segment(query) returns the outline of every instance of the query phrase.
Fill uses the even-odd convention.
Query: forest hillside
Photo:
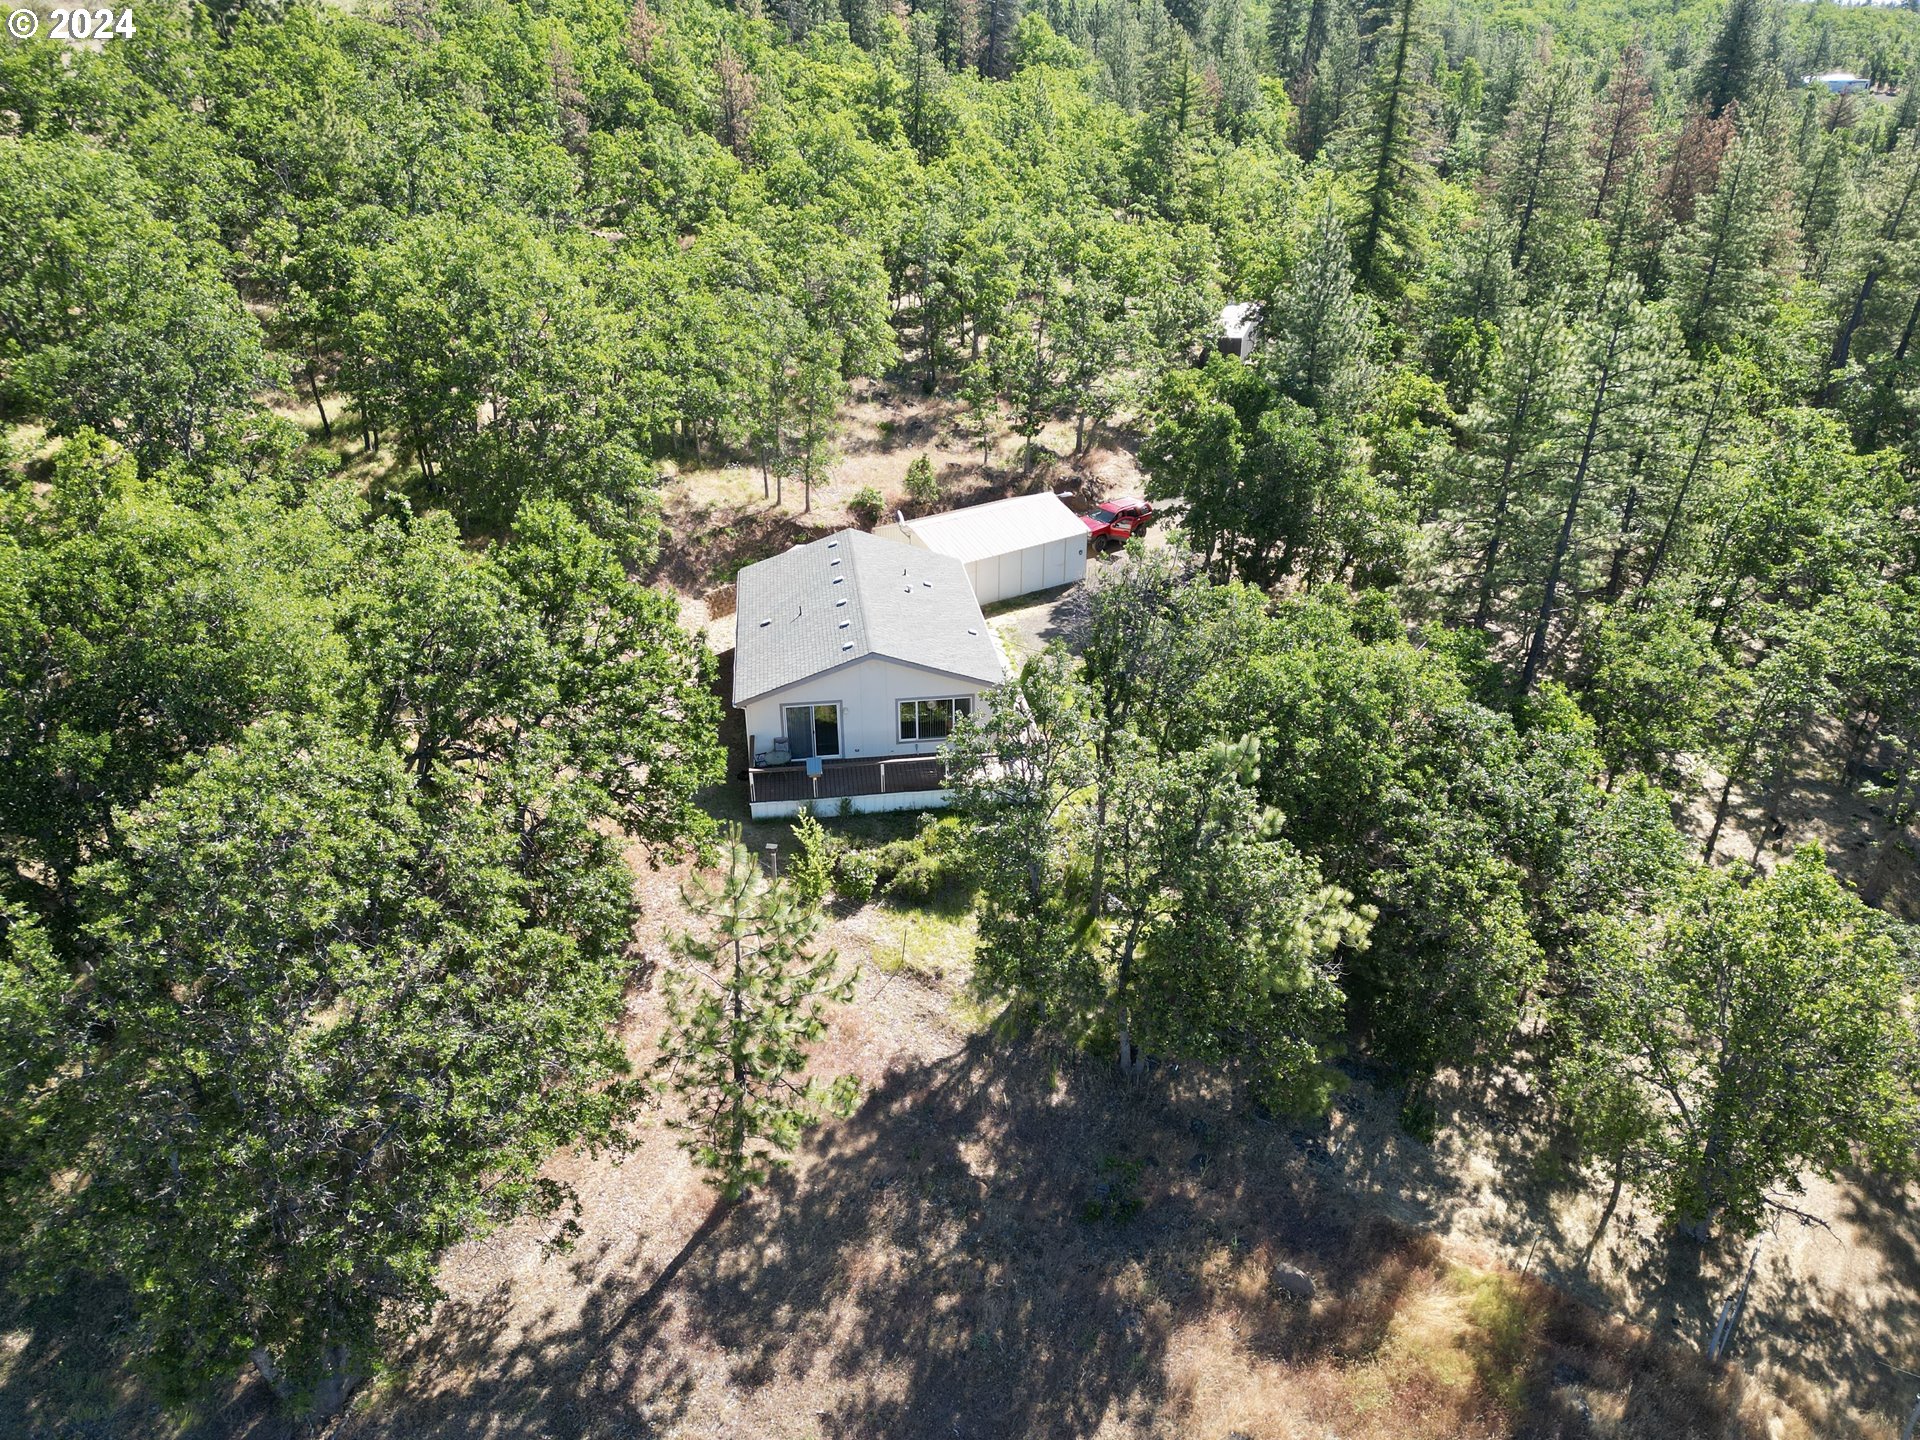
[[[0,1429],[27,1435],[1026,1435],[1837,1436],[1899,1433],[1918,1371],[1920,869],[1920,12],[1790,0],[469,0],[161,0],[106,17],[20,6],[0,55],[0,1116]],[[946,815],[747,821],[725,588],[742,566],[843,526],[1039,490],[1151,500],[1156,522],[1069,592],[991,615],[1018,670],[945,744]]]

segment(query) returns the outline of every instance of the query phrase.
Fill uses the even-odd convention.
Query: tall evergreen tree
[[[850,1001],[858,975],[841,971],[836,952],[814,948],[822,918],[789,885],[763,877],[758,860],[736,837],[723,849],[724,867],[711,881],[697,877],[686,886],[686,899],[698,927],[670,937],[677,966],[667,980],[668,1024],[659,1049],[663,1083],[679,1097],[686,1109],[668,1123],[683,1133],[683,1144],[729,1203],[782,1167],[803,1133],[827,1114],[850,1115],[857,1091],[853,1078],[795,1084],[792,1077],[805,1070],[809,1048],[825,1034],[827,1006]]]
[[[1699,198],[1710,191],[1717,182],[1721,161],[1735,134],[1732,115],[1711,116],[1703,106],[1689,110],[1673,142],[1654,194],[1639,272],[1647,283],[1656,285],[1665,257],[1665,249],[1677,229],[1692,223]]]
[[[1302,20],[1303,0],[1274,0],[1268,11],[1267,50],[1268,67],[1272,73],[1282,76],[1290,75],[1293,71]]]
[[[1449,399],[1456,410],[1465,410],[1476,398],[1488,370],[1509,340],[1504,330],[1519,291],[1511,267],[1511,241],[1505,223],[1496,215],[1454,236],[1441,255],[1430,287],[1425,346],[1429,373],[1442,378]]]
[[[1354,291],[1347,233],[1331,195],[1313,219],[1304,250],[1279,293],[1265,307],[1264,327],[1275,338],[1265,354],[1270,374],[1280,391],[1324,416],[1345,415],[1356,402],[1366,379],[1369,310],[1366,301]]]
[[[923,13],[914,16],[909,23],[908,87],[905,103],[905,129],[907,137],[922,165],[929,163],[941,150],[946,122],[941,101],[945,75],[938,56],[938,25],[932,16]]]
[[[1333,140],[1347,120],[1360,87],[1361,70],[1359,33],[1351,4],[1344,0],[1329,0],[1325,36],[1301,85],[1296,140],[1301,156],[1311,160]]]
[[[1308,7],[1295,64],[1291,74],[1292,91],[1296,104],[1300,104],[1320,64],[1329,34],[1333,12],[1343,0],[1307,0]]]
[[[1524,85],[1489,164],[1492,199],[1511,226],[1512,268],[1530,287],[1549,286],[1568,275],[1578,260],[1578,241],[1583,221],[1590,209],[1589,167],[1584,85],[1572,61],[1542,62]]]
[[[1563,462],[1543,515],[1554,527],[1544,534],[1539,559],[1543,566],[1520,678],[1522,692],[1531,691],[1542,674],[1573,580],[1570,568],[1581,563],[1591,516],[1612,514],[1611,493],[1636,454],[1645,455],[1645,435],[1657,422],[1660,398],[1675,371],[1668,317],[1644,305],[1637,281],[1617,281],[1580,334],[1580,365],[1575,385],[1580,404],[1570,413]]]
[[[1635,40],[1616,59],[1590,141],[1591,159],[1596,178],[1591,217],[1601,219],[1607,212],[1608,203],[1647,140],[1654,98],[1647,74],[1645,49]]]
[[[1750,101],[1764,73],[1769,39],[1767,29],[1773,18],[1765,0],[1730,0],[1709,50],[1702,59],[1694,76],[1693,99],[1712,118],[1720,117],[1732,107]]]
[[[1905,270],[1913,268],[1916,250],[1920,250],[1920,132],[1906,136],[1899,148],[1882,160],[1865,187],[1866,199],[1852,233],[1845,262],[1837,268],[1836,300],[1838,316],[1826,363],[1825,398],[1832,400],[1846,375],[1858,337],[1884,323],[1888,314],[1903,315],[1907,309],[1897,292],[1890,308],[1886,301],[1887,293]]]
[[[1376,71],[1371,100],[1371,131],[1365,143],[1364,204],[1354,251],[1354,267],[1359,283],[1378,294],[1391,293],[1400,288],[1393,278],[1405,267],[1427,177],[1416,132],[1422,87],[1419,21],[1420,0],[1393,0],[1379,48],[1382,58]]]
[[[1560,461],[1552,446],[1564,423],[1563,409],[1573,397],[1574,373],[1571,337],[1550,306],[1524,311],[1506,337],[1508,341],[1490,375],[1485,400],[1470,413],[1473,442],[1463,455],[1447,492],[1448,508],[1458,515],[1461,537],[1471,558],[1472,620],[1477,627],[1489,622],[1520,510],[1532,494],[1546,488],[1550,471]]]
[[[1740,111],[1735,140],[1723,160],[1714,189],[1698,209],[1694,222],[1680,233],[1668,260],[1669,284],[1684,338],[1696,354],[1710,346],[1725,346],[1754,332],[1775,292],[1777,278],[1785,267],[1790,221],[1785,137],[1773,118],[1777,86],[1761,99],[1752,116]]]
[[[1012,69],[1014,36],[1023,12],[1023,0],[981,0],[985,10],[980,56],[980,73],[990,79],[1007,79]]]
[[[938,0],[936,11],[937,32],[941,48],[941,57],[948,70],[956,72],[974,68],[980,61],[981,22],[980,18],[981,0]]]
[[[1851,127],[1832,129],[1815,119],[1797,150],[1798,195],[1794,216],[1801,260],[1801,273],[1817,284],[1825,283],[1841,226],[1840,222],[1852,210],[1854,174],[1858,160],[1859,145],[1857,130]]]

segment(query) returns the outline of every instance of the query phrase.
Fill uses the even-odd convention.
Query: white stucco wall
[[[841,748],[839,758],[849,759],[937,753],[941,741],[900,742],[897,738],[897,707],[900,700],[972,696],[978,713],[988,691],[978,683],[872,655],[750,702],[743,709],[749,744],[749,764],[771,749],[774,738],[785,735],[784,706],[834,703],[840,706]]]

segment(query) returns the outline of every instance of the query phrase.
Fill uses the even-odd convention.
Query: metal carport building
[[[985,606],[1001,600],[1078,581],[1086,575],[1088,528],[1057,496],[1049,492],[1018,497],[904,521],[896,527],[908,543],[957,559],[962,562],[979,604]]]

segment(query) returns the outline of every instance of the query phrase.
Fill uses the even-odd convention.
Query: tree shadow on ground
[[[82,1440],[271,1440],[289,1435],[289,1423],[276,1412],[271,1392],[249,1374],[189,1410],[168,1412],[149,1394],[132,1365],[134,1341],[131,1299],[122,1286],[76,1275],[59,1294],[33,1299],[15,1298],[11,1263],[0,1256],[0,1397],[0,1435]]]
[[[1920,1211],[1910,1182],[1863,1170],[1847,1177],[1835,1243],[1851,1244],[1868,1263],[1853,1272],[1846,1283],[1795,1274],[1782,1257],[1763,1258],[1761,1268],[1769,1280],[1766,1304],[1750,1312],[1751,1327],[1735,1339],[1735,1356],[1765,1354],[1766,1362],[1853,1411],[1883,1417],[1891,1434],[1912,1410],[1920,1387],[1920,1333],[1913,1325],[1914,1297],[1920,1294]],[[1787,1217],[1777,1222],[1783,1230],[1800,1223]]]
[[[683,1324],[725,1351],[732,1384],[752,1388],[776,1378],[816,1376],[829,1402],[817,1418],[833,1436],[1087,1434],[1104,1420],[1149,1411],[1161,1402],[1170,1313],[1154,1299],[1164,1291],[1158,1255],[1169,1238],[1206,1224],[1192,1166],[1173,1126],[1144,1124],[1139,1101],[1076,1065],[1064,1076],[1039,1057],[1011,1060],[978,1041],[943,1061],[895,1070],[871,1095],[851,1122],[834,1130],[806,1175],[776,1184],[728,1225],[725,1242],[690,1265],[677,1303]]]
[[[1289,1396],[1325,1387],[1324,1427],[1341,1434],[1372,1385],[1395,1413],[1460,1416],[1455,1429],[1424,1422],[1406,1433],[1520,1438],[1741,1434],[1742,1377],[1528,1278],[1460,1268],[1439,1240],[1393,1219],[1322,1151],[1340,1135],[1236,1114],[1232,1086],[1169,1066],[1144,1085],[1123,1084],[1107,1066],[1030,1040],[1004,1048],[978,1036],[952,1054],[886,1071],[851,1120],[825,1128],[795,1169],[737,1208],[719,1208],[682,1189],[677,1207],[657,1193],[631,1213],[667,1235],[598,1223],[599,1242],[566,1256],[527,1254],[490,1287],[448,1302],[334,1432],[334,1440],[610,1440],[675,1432],[761,1434],[772,1414],[836,1440],[1164,1433],[1203,1402],[1210,1375],[1284,1374]],[[44,1424],[50,1356],[30,1350],[0,1376],[0,1429],[67,1436],[167,1434],[128,1427],[125,1397],[80,1398],[53,1428]],[[1471,1381],[1449,1380],[1421,1347],[1417,1326],[1451,1297],[1473,1313],[1433,1343],[1467,1367]],[[196,1435],[278,1440],[285,1427],[233,1405]],[[1281,1266],[1313,1279],[1313,1303],[1293,1301],[1273,1278]],[[22,1408],[37,1385],[41,1410]]]
[[[642,1237],[613,1237],[567,1261],[583,1306],[528,1316],[509,1283],[475,1301],[446,1305],[401,1365],[418,1376],[363,1406],[339,1437],[403,1436],[413,1440],[583,1440],[664,1433],[677,1424],[746,1434],[768,1406],[834,1440],[1160,1433],[1194,1403],[1194,1339],[1230,1319],[1212,1364],[1340,1375],[1388,1371],[1396,1405],[1440,1384],[1429,1370],[1405,1365],[1395,1318],[1453,1282],[1441,1242],[1378,1213],[1279,1127],[1232,1116],[1221,1084],[1173,1074],[1130,1087],[1105,1066],[1035,1044],[1003,1050],[978,1037],[953,1055],[888,1071],[850,1121],[827,1128],[798,1168],[735,1209],[711,1213],[670,1258],[643,1258]],[[1732,1434],[1740,1402],[1738,1379],[1535,1281],[1502,1278],[1462,1350],[1477,1379],[1433,1402],[1467,1403],[1474,1435],[1577,1437],[1610,1433],[1589,1423],[1588,1393],[1624,1407],[1634,1434]],[[1313,1277],[1314,1303],[1293,1302],[1272,1279],[1279,1265]]]
[[[814,1398],[819,1431],[833,1437],[1086,1435],[1110,1420],[1142,1424],[1166,1406],[1167,1342],[1176,1325],[1212,1302],[1198,1270],[1209,1248],[1232,1243],[1249,1222],[1303,1256],[1342,1248],[1349,1227],[1310,1206],[1294,1180],[1268,1174],[1256,1183],[1205,1107],[1149,1098],[1092,1065],[1037,1049],[1012,1057],[977,1039],[952,1057],[890,1071],[849,1122],[831,1127],[798,1173],[778,1179],[681,1248],[671,1280],[610,1242],[571,1261],[588,1297],[576,1316],[512,1314],[511,1286],[442,1310],[398,1367],[428,1383],[418,1393],[406,1380],[359,1409],[339,1437],[588,1437],[659,1434],[683,1415],[695,1385],[748,1396],[768,1385]]]

